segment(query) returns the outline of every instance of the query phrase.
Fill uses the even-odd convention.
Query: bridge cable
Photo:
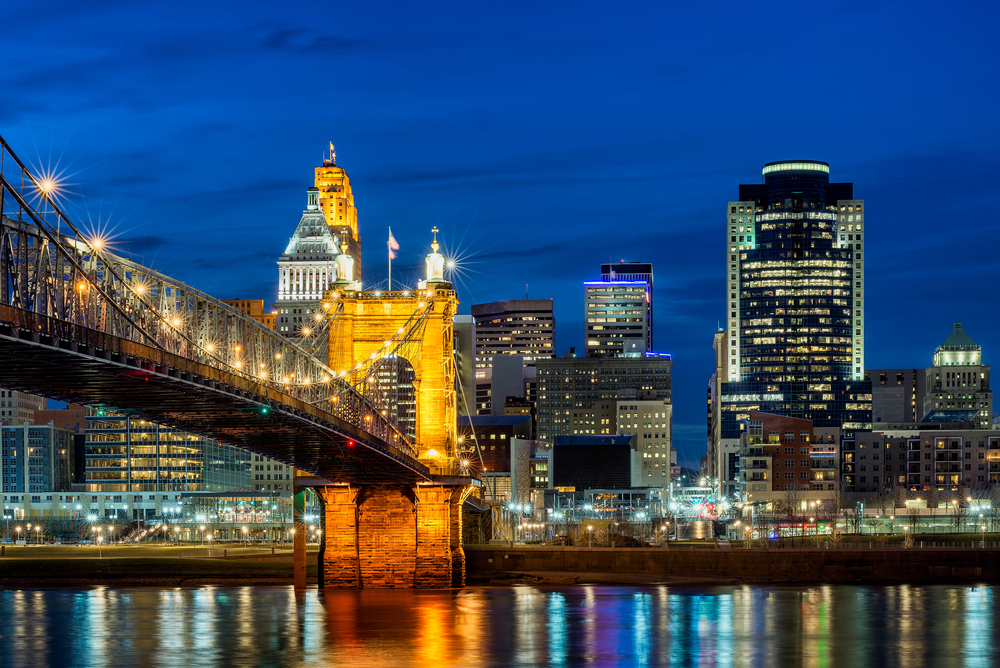
[[[466,415],[469,419],[470,423],[470,428],[473,440],[481,465],[481,469],[485,474],[485,465],[482,454],[482,449],[478,442],[475,431],[474,421],[469,413],[469,405],[466,396],[464,386],[461,380],[461,375],[455,374],[458,381],[459,388],[462,394],[463,402],[466,408]],[[493,475],[493,489],[490,490],[488,482],[486,488],[495,502],[497,500],[496,485],[496,477]]]

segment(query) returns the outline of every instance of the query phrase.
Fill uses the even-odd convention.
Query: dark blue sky
[[[6,3],[0,11],[4,40],[0,72],[0,131],[31,164],[64,170],[70,213],[115,237],[118,249],[218,297],[275,297],[276,261],[298,221],[313,170],[331,139],[352,179],[361,227],[366,284],[384,277],[386,229],[390,224],[403,249],[395,277],[426,254],[430,228],[437,224],[448,249],[468,256],[460,293],[464,313],[472,303],[523,296],[555,298],[559,352],[582,344],[582,284],[610,257],[654,262],[656,349],[674,353],[675,437],[682,461],[695,464],[705,448],[705,387],[712,370],[711,340],[724,309],[724,208],[742,182],[759,182],[763,162],[794,158],[828,160],[834,181],[852,181],[867,207],[868,366],[924,366],[958,319],[992,358],[1000,342],[996,299],[997,194],[1000,182],[997,5],[989,3],[862,2],[828,3],[515,3],[367,3],[77,2]]]

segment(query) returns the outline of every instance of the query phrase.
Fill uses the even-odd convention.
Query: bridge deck
[[[0,304],[0,385],[69,402],[88,405],[104,404],[144,418],[245,449],[291,465],[330,482],[340,481],[389,483],[432,480],[429,469],[412,456],[326,412],[263,385],[198,362],[97,331],[10,306]],[[267,401],[271,409],[265,417],[258,408]]]

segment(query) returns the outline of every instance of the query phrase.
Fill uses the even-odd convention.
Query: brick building
[[[832,428],[814,429],[812,421],[803,419],[752,411],[744,424],[741,443],[740,497],[747,502],[769,501],[783,499],[792,494],[805,500],[810,499],[822,500],[828,498],[838,491],[839,430]]]

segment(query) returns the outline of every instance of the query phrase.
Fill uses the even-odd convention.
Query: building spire
[[[439,231],[435,225],[432,229],[432,232],[434,236],[432,244],[433,253],[437,253],[439,249],[439,245],[437,241],[436,236]]]
[[[336,166],[336,154],[333,142],[331,141],[329,142],[330,154],[330,161],[332,165]]]

